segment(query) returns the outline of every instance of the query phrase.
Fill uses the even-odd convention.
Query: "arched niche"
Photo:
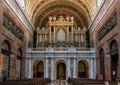
[[[55,69],[56,67],[55,72],[56,79],[66,79],[66,73],[67,69],[66,71],[67,66],[66,68],[66,62],[63,60],[58,60],[55,65]]]
[[[10,75],[10,61],[11,47],[9,41],[6,40],[2,43],[1,52],[3,56],[2,57],[2,70],[1,68],[2,72],[2,77],[3,81],[8,79]]]
[[[33,73],[33,77],[36,78],[44,78],[44,65],[43,61],[39,60],[36,60],[34,63]]]
[[[111,79],[112,81],[116,81],[118,73],[118,68],[119,70],[118,63],[118,45],[116,41],[117,40],[113,40],[110,44],[110,48],[111,62]]]
[[[88,78],[88,71],[89,73],[88,69],[89,71],[88,67],[89,69],[88,62],[85,60],[80,60],[78,63],[78,78]]]

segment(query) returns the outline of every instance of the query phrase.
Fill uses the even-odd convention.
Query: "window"
[[[24,7],[25,5],[24,0],[17,0],[21,7]]]
[[[103,1],[104,0],[98,0],[97,5],[97,6],[101,6],[101,5]]]

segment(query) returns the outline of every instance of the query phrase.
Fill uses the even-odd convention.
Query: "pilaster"
[[[46,59],[46,76],[44,77],[48,78],[48,59]]]
[[[71,73],[70,66],[70,59],[68,59],[68,76],[71,77]]]
[[[54,80],[54,62],[52,58],[51,61],[51,80]]]
[[[74,66],[73,69],[74,67],[73,72],[73,78],[76,78],[76,58],[74,58],[73,63]]]
[[[94,62],[92,58],[90,61],[90,66],[91,64],[90,68],[91,66],[90,71],[90,78],[93,79],[93,64]]]
[[[32,69],[31,65],[32,67],[31,63],[32,65],[31,60],[31,59],[30,57],[28,61],[29,63],[29,74],[28,78],[31,78],[32,76],[31,69],[32,71],[31,67]]]

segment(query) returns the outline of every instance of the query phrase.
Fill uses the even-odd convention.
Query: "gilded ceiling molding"
[[[31,12],[32,11],[34,6],[39,2],[37,1],[42,1],[40,0],[32,0],[28,1],[28,3],[26,5],[26,10],[28,14],[29,16]]]
[[[84,18],[86,18],[87,22],[90,23],[92,19],[90,18],[93,17],[96,11],[97,5],[96,0],[29,0],[26,5],[26,10],[28,14],[28,17],[29,15],[31,21],[35,24],[38,23],[35,21],[39,19],[38,18],[42,19],[40,21],[44,20],[45,19],[43,18],[48,16],[50,12],[47,11],[47,14],[45,14],[44,13],[45,13],[46,10],[52,7],[62,5],[74,8],[78,10],[83,16],[84,14]],[[80,22],[83,23],[82,20],[82,18],[79,18]],[[78,14],[79,15],[79,13],[78,13],[76,14],[74,13],[75,16]],[[43,15],[43,14],[45,15],[43,17],[39,17]],[[69,8],[72,12],[74,10],[72,10]]]
[[[33,16],[34,17],[38,16],[39,13],[43,13],[41,11],[45,9],[45,8],[49,8],[49,3],[56,1],[54,0],[48,0],[47,2],[41,3],[41,1],[38,1],[36,5],[34,5],[32,10],[30,12],[30,18],[31,20]],[[34,20],[33,19],[33,21],[34,21]]]
[[[59,8],[58,9],[52,10],[52,11],[48,12],[46,14],[45,13],[43,14],[44,16],[42,16],[37,19],[36,19],[36,22],[34,23],[35,24],[35,26],[38,26],[41,27],[41,25],[44,22],[45,18],[48,18],[49,16],[51,16],[52,13],[54,12],[57,12],[59,10]],[[68,16],[74,16],[75,18],[77,18],[74,20],[79,21],[79,22],[76,22],[77,24],[78,25],[81,24],[81,27],[87,26],[84,24],[83,19],[81,18],[81,16],[79,16],[80,15],[72,11],[72,10],[67,10],[67,9],[64,9],[64,11],[66,11],[69,12],[69,14],[67,14]],[[38,24],[39,21],[39,24]],[[64,14],[64,13],[63,13]],[[71,15],[70,15],[71,14]],[[76,19],[77,19],[77,20]],[[87,21],[87,20],[86,20]],[[87,25],[88,25],[88,24]]]
[[[39,0],[36,5],[34,5],[34,8],[32,9],[33,11],[29,11],[29,13],[28,13],[29,16],[29,13],[31,13],[30,17],[32,19],[32,15],[34,18],[33,19],[36,17],[36,14],[38,16],[38,13],[42,13],[42,10],[45,10],[45,8],[47,9],[48,8],[51,6],[62,4],[59,1],[55,1],[55,0],[50,0],[47,2],[44,1],[44,3],[41,4],[41,2]],[[68,5],[71,4],[70,6],[72,6],[80,11],[83,13],[86,14],[89,19],[89,16],[85,8],[82,6],[78,2],[75,2],[75,1],[69,1],[69,0],[64,1],[63,3],[65,3],[68,2],[67,4],[64,5]],[[82,11],[81,11],[82,8]],[[70,3],[68,4],[68,3]],[[33,7],[31,6],[31,7]],[[74,4],[73,4],[74,3]],[[44,7],[45,7],[45,8]],[[34,20],[33,21],[34,21]]]
[[[83,14],[81,15],[86,15],[85,18],[86,16],[89,21],[90,21],[90,20],[86,14],[84,14],[84,12],[80,10],[77,11],[81,11],[79,12]],[[37,16],[41,15],[43,13],[41,9],[41,12],[40,12],[36,14],[40,14],[38,15]],[[32,20],[33,20],[33,23],[36,17],[37,19],[36,15],[35,14]],[[73,8],[75,8],[74,6]],[[67,6],[67,5],[66,4],[66,6]],[[52,7],[52,6],[51,5],[51,7]],[[69,5],[69,7],[70,7],[70,6]],[[50,7],[49,6],[49,8],[50,8]],[[45,11],[45,10],[44,9],[44,11]],[[88,14],[88,13],[87,12],[87,14]]]
[[[76,18],[79,19],[81,18],[81,21],[85,20],[88,21],[88,20],[85,16],[81,14],[82,13],[77,10],[71,7],[63,6],[62,7],[62,11],[63,9],[65,13],[65,9],[67,11],[66,14],[68,15],[72,13],[72,14],[74,14],[70,16],[74,16],[74,15],[79,17]],[[38,22],[42,21],[43,18],[48,16],[45,15],[51,14],[54,10],[55,11],[61,10],[60,6],[55,6],[53,7],[52,7],[44,11],[34,22],[34,25],[38,20]],[[89,23],[87,22],[86,22],[87,24]],[[84,18],[84,19],[83,20],[83,18]],[[40,20],[39,21],[39,19],[40,19]]]

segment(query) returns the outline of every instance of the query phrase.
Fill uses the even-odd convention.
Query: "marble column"
[[[94,76],[93,76],[95,80],[96,76],[96,60],[94,58],[94,65],[93,63],[94,67],[93,71],[94,69]]]
[[[51,61],[51,80],[54,80],[54,62],[52,58]]]
[[[74,57],[73,64],[74,67],[73,68],[73,78],[76,78],[76,59]]]
[[[46,76],[44,77],[48,78],[48,59],[46,59]]]
[[[70,59],[68,59],[68,76],[71,77],[71,73],[70,64]]]
[[[32,62],[30,57],[28,61],[29,63],[29,74],[28,78],[32,78],[32,74],[31,72],[32,68],[31,70],[32,66],[31,68],[32,64],[31,66]]]
[[[91,65],[90,63],[91,66],[90,71],[90,78],[93,79],[93,64],[94,62],[92,58],[90,61]]]

